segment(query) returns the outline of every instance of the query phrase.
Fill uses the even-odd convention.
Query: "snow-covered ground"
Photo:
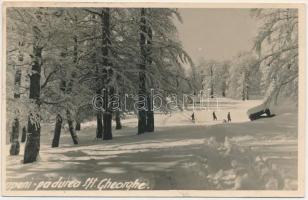
[[[194,105],[190,105],[183,111],[178,111],[170,113],[166,113],[156,112],[155,121],[155,127],[170,127],[187,125],[187,126],[222,124],[224,119],[227,120],[227,113],[230,112],[231,114],[232,122],[236,123],[249,121],[248,117],[246,113],[248,109],[260,104],[261,102],[260,100],[240,101],[235,100],[226,98],[217,98],[209,101],[205,100],[202,104],[196,102]],[[128,116],[124,121],[125,126],[136,127],[137,123],[137,119],[134,115],[133,117]],[[96,125],[96,121],[91,121],[83,124],[83,126],[87,127]],[[191,116],[194,111],[195,117],[195,121],[196,122],[192,123]],[[213,110],[217,117],[217,121],[213,121]]]
[[[95,122],[82,123],[82,131],[78,132],[80,144],[74,146],[67,129],[62,132],[59,148],[51,148],[53,129],[51,125],[42,128],[41,147],[39,160],[35,163],[29,164],[20,164],[23,157],[23,144],[22,144],[20,156],[9,156],[9,145],[7,145],[7,187],[12,190],[22,188],[21,183],[27,181],[33,183],[28,189],[44,189],[41,181],[49,181],[68,180],[79,181],[84,184],[88,178],[94,177],[103,180],[109,179],[116,182],[134,181],[138,180],[146,183],[146,189],[159,189],[163,190],[174,189],[297,189],[297,111],[295,107],[276,107],[271,110],[277,115],[272,118],[265,118],[252,122],[248,121],[246,113],[247,109],[259,103],[258,101],[222,101],[219,109],[215,111],[218,118],[216,122],[212,122],[212,114],[214,107],[204,110],[195,111],[196,123],[192,122],[190,116],[193,111],[186,111],[169,114],[155,114],[155,121],[156,129],[154,133],[146,133],[142,135],[136,135],[137,118],[123,119],[123,130],[113,130],[114,139],[110,141],[95,140]],[[98,187],[98,183],[91,188],[86,188],[81,184],[74,188],[66,186],[61,188],[66,190],[81,189],[101,190],[110,188]],[[232,123],[221,123],[226,118],[227,112],[231,113]],[[50,186],[45,189],[55,189]]]

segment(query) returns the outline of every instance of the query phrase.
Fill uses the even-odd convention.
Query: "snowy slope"
[[[21,164],[23,149],[20,156],[9,156],[7,150],[7,177],[8,185],[13,190],[17,181],[31,180],[37,182],[44,180],[58,180],[60,176],[64,179],[85,181],[88,177],[96,177],[100,179],[109,178],[116,181],[127,181],[139,178],[148,183],[148,189],[297,189],[297,117],[296,110],[288,108],[278,109],[274,112],[278,114],[275,118],[262,119],[251,122],[234,114],[233,119],[238,123],[216,124],[207,125],[210,121],[210,113],[203,118],[197,115],[204,116],[208,111],[196,111],[197,123],[193,124],[189,119],[181,116],[189,115],[189,111],[174,114],[170,117],[166,115],[156,115],[156,123],[157,127],[155,132],[142,135],[136,135],[136,119],[128,119],[123,121],[123,130],[114,130],[114,139],[110,141],[95,140],[95,127],[92,122],[82,125],[82,131],[78,133],[80,140],[80,145],[73,145],[67,129],[62,134],[59,148],[50,148],[52,136],[52,126],[48,128],[50,132],[42,132],[40,157],[38,162],[25,165]],[[236,113],[236,109],[229,108],[220,112]],[[76,189],[85,189],[80,186]],[[243,102],[237,102],[240,106]],[[29,189],[35,189],[34,185]]]

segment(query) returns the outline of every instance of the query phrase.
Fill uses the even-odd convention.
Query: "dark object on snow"
[[[262,118],[272,117],[276,115],[275,114],[271,114],[271,112],[269,108],[264,109],[263,111],[263,109],[257,112],[251,113],[249,116],[249,118],[251,121],[256,120]]]
[[[115,113],[116,128],[117,130],[122,129],[121,121],[120,112],[118,109]]]
[[[230,112],[228,112],[227,117],[228,122],[231,122],[231,117]]]
[[[59,146],[59,142],[60,138],[61,130],[63,120],[60,114],[58,114],[56,118],[56,121],[54,133],[54,137],[52,143],[52,147],[57,147]]]
[[[193,112],[191,116],[193,122],[195,122],[195,116]]]
[[[266,108],[268,109],[265,109],[265,112],[267,116],[271,116],[271,114],[270,109]]]
[[[217,117],[214,111],[213,114],[213,119],[214,121],[217,120]]]
[[[22,134],[21,141],[22,143],[26,141],[26,137],[27,131],[25,125],[22,130]]]

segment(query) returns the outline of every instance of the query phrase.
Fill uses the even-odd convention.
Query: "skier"
[[[229,111],[227,117],[228,122],[231,122],[231,116]]]
[[[213,121],[216,121],[217,119],[217,117],[214,110],[213,113]]]
[[[192,122],[194,123],[195,122],[195,118],[194,111],[191,116]]]

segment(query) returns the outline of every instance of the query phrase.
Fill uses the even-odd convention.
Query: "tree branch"
[[[66,99],[61,100],[56,102],[51,102],[40,99],[40,101],[41,105],[42,103],[50,105],[57,105],[66,101]]]
[[[56,73],[56,70],[55,70],[50,73],[49,74],[46,78],[44,83],[41,85],[41,89],[42,89],[46,86],[49,81],[49,79],[50,79],[52,75]]]
[[[102,16],[102,13],[96,12],[89,9],[84,8],[84,10],[93,14],[97,15]]]

